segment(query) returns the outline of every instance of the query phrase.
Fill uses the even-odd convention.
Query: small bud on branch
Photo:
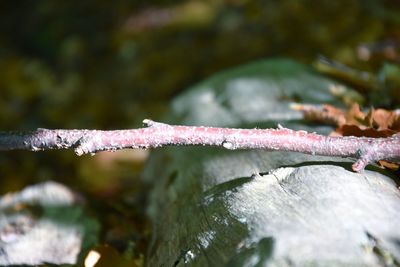
[[[0,150],[13,150],[17,149],[34,151],[52,149],[74,149],[77,155],[93,154],[99,151],[111,151],[129,148],[153,148],[170,145],[179,145],[192,146],[198,145],[207,146],[219,146],[228,149],[257,149],[291,151],[315,155],[350,157],[357,159],[352,167],[354,171],[360,172],[369,164],[379,160],[384,160],[396,162],[400,162],[400,135],[384,138],[352,137],[353,136],[339,137],[324,136],[303,131],[296,131],[280,127],[276,129],[243,129],[170,125],[146,119],[142,122],[148,127],[138,129],[105,131],[95,130],[59,130],[41,129],[28,133],[0,133]]]

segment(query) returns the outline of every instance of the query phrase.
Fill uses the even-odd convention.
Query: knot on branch
[[[94,140],[95,138],[86,134],[85,134],[80,138],[78,140],[73,147],[75,152],[78,156],[81,156],[85,154],[89,154],[94,155],[96,151],[97,153],[96,143]]]
[[[172,128],[172,126],[168,124],[157,122],[149,119],[145,119],[144,118],[143,123],[146,127],[159,127],[168,128]]]
[[[235,150],[237,148],[234,141],[230,141],[227,139],[223,141],[222,144],[223,147],[230,150]]]
[[[365,149],[361,150],[361,149],[357,151],[357,156],[356,154],[357,160],[352,166],[352,170],[356,172],[360,172],[364,170],[367,165],[375,161],[374,160],[373,154],[370,149]]]

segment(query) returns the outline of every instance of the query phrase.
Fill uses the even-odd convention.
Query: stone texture
[[[145,179],[154,186],[148,211],[154,222],[154,233],[148,256],[147,266],[359,266],[389,266],[395,264],[400,255],[400,210],[400,195],[396,184],[397,178],[372,165],[364,173],[358,174],[351,171],[351,161],[347,159],[314,156],[285,152],[251,151],[227,151],[222,149],[197,147],[170,147],[153,151],[144,174]],[[289,109],[288,104],[297,94],[301,101],[308,103],[336,103],[334,97],[329,94],[328,87],[332,82],[315,74],[304,66],[284,60],[273,60],[260,62],[217,75],[197,85],[174,101],[169,120],[175,123],[237,127],[259,126],[276,126],[278,122],[289,128],[328,133],[330,128],[307,125],[300,120],[299,114]]]
[[[60,184],[53,182],[46,182],[46,183],[30,186],[17,193],[8,194],[0,198],[0,265],[35,265],[47,263],[58,264],[78,264],[79,256],[83,249],[89,245],[93,245],[97,237],[99,226],[97,222],[85,216],[77,197],[70,189]]]

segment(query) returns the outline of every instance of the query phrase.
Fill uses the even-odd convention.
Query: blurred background
[[[400,1],[359,0],[349,1],[250,0],[129,1],[125,0],[115,1],[49,1],[0,1],[0,127],[1,131],[53,128],[123,129],[140,127],[144,118],[160,119],[167,110],[169,101],[187,87],[221,70],[262,58],[275,57],[286,57],[311,65],[320,55],[367,73],[380,74],[386,63],[399,64],[400,20]],[[93,157],[76,157],[72,151],[53,151],[36,153],[19,151],[0,154],[0,194],[18,190],[27,185],[49,180],[55,180],[67,185],[84,195],[88,200],[88,205],[103,226],[101,242],[112,245],[117,251],[130,253],[135,258],[142,258],[151,230],[145,216],[146,186],[140,181],[140,173],[148,153],[144,151],[123,151],[115,153],[100,153]]]

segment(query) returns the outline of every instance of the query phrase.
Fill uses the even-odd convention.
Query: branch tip
[[[146,127],[172,127],[171,125],[164,123],[157,122],[150,119],[145,119],[144,118],[143,123]]]
[[[96,154],[94,151],[91,151],[87,148],[80,146],[78,146],[78,147],[74,149],[75,153],[77,156],[81,156],[85,154],[91,154],[89,155],[93,156]]]
[[[227,149],[231,150],[235,150],[236,148],[234,143],[226,140],[222,142],[222,146]]]
[[[144,125],[148,127],[152,126],[155,122],[149,119],[145,119],[142,121]]]
[[[360,172],[364,170],[365,168],[369,163],[366,159],[362,158],[360,159],[358,159],[352,166],[352,170],[359,173]]]
[[[76,155],[79,156],[83,156],[81,155],[85,154],[84,150],[80,147],[78,147],[74,149]]]

